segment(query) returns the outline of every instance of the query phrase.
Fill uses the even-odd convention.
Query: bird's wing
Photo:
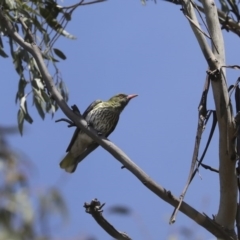
[[[93,102],[92,102],[85,111],[82,116],[85,119],[88,113],[97,105],[103,101],[101,100],[97,100]],[[69,152],[77,137],[80,130],[81,130],[80,128],[76,128],[76,129],[70,142],[70,143],[67,148],[66,152]]]
[[[80,162],[93,151],[99,146],[99,144],[95,142],[94,141],[91,145],[86,148],[84,152],[80,155],[79,155],[77,159],[78,163]]]
[[[92,110],[94,110],[92,109],[98,105],[98,104],[104,102],[101,100],[95,100],[95,101],[91,103],[85,111],[82,116],[83,116],[84,120],[85,119],[88,113]]]

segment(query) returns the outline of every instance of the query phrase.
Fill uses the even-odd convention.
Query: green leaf
[[[24,115],[24,119],[29,123],[32,124],[33,123],[33,119],[31,117],[28,112]]]
[[[68,94],[69,96],[68,90],[64,82],[62,80],[59,84],[59,89],[62,96],[67,103],[68,100]]]
[[[228,14],[229,13],[229,9],[228,5],[225,0],[219,0],[219,1],[221,5],[221,9],[223,12]]]
[[[22,135],[23,131],[24,116],[24,113],[21,107],[18,111],[18,128],[21,135]]]
[[[3,48],[4,48],[1,36],[0,34],[0,47]]]
[[[9,57],[8,56],[4,51],[2,47],[0,45],[0,55],[5,58]]]
[[[40,15],[37,11],[33,10],[35,9],[33,8],[29,6],[28,6],[26,2],[23,2],[22,4],[22,8],[28,12],[28,13],[32,13],[35,17]]]
[[[27,63],[29,62],[30,57],[28,52],[24,49],[20,49],[19,51],[19,55],[22,60]]]
[[[37,89],[38,90],[44,90],[44,86],[41,79],[39,78],[34,78],[32,82],[33,87]]]
[[[76,37],[72,35],[65,30],[64,29],[62,26],[52,14],[50,10],[46,8],[42,8],[40,7],[39,9],[42,16],[46,21],[51,28],[52,28],[60,34],[68,38],[72,39],[76,39]]]
[[[28,82],[25,80],[23,76],[22,76],[19,81],[17,94],[16,95],[15,103],[17,103],[17,101],[21,99],[25,94],[25,88]]]
[[[67,12],[65,12],[63,13],[65,18],[67,21],[71,21],[71,14]]]
[[[46,102],[45,109],[46,107],[46,112],[49,113],[51,109],[52,104],[50,103],[52,102]]]
[[[51,108],[52,118],[53,118],[56,111],[56,109],[54,105],[52,103]]]
[[[24,119],[31,124],[33,121],[33,120],[29,114],[28,112],[26,99],[27,95],[26,95],[20,99],[20,107],[23,111],[24,115]]]
[[[7,5],[10,10],[15,9],[16,9],[16,1],[12,0],[5,0],[6,5]]]
[[[43,39],[45,44],[48,45],[49,41],[50,43],[50,38],[47,32],[46,31],[43,35]]]
[[[21,109],[25,112],[23,113],[26,114],[27,110],[25,106],[26,100],[26,95],[24,96],[20,99],[20,105]]]
[[[41,94],[46,103],[50,102],[50,98],[47,93],[43,90],[41,90]]]
[[[28,123],[32,124],[33,122],[33,120],[29,114],[27,108],[27,103],[25,100],[25,108],[26,112],[25,113],[24,118]]]
[[[62,59],[65,60],[66,58],[65,54],[60,50],[56,48],[53,48],[55,54]]]
[[[44,120],[45,116],[45,114],[43,108],[41,99],[39,99],[35,94],[34,99],[34,103],[41,118]]]
[[[14,52],[13,53],[13,57],[15,68],[17,72],[20,76],[22,76],[23,70],[24,70],[22,65],[22,61],[21,57],[19,53],[20,53],[20,51],[16,51]]]

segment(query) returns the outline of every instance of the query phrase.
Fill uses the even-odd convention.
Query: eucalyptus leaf
[[[49,41],[50,43],[50,38],[47,32],[46,31],[43,35],[43,39],[45,44],[48,45]]]
[[[22,64],[22,60],[20,54],[20,52],[19,51],[15,51],[14,53],[13,51],[13,57],[15,68],[17,72],[20,76],[22,76],[23,70],[24,70]]]
[[[14,0],[5,0],[5,2],[10,10],[16,9],[16,1]]]
[[[50,10],[51,9],[45,8],[40,7],[39,10],[40,10],[40,14],[41,14],[44,19],[45,17],[45,19],[49,26],[62,35],[70,39],[76,39],[76,37],[72,35],[65,30],[64,29],[62,26],[53,15]]]
[[[34,96],[34,103],[39,114],[42,119],[44,120],[45,116],[44,109],[43,111],[42,103],[41,99],[40,99],[36,96]]]
[[[18,128],[21,135],[22,135],[23,131],[24,116],[24,113],[21,107],[18,111],[18,118],[17,116],[18,122]]]
[[[0,33],[0,46],[2,48],[4,48],[1,35]],[[1,26],[0,28],[0,32],[1,32]]]
[[[24,118],[28,123],[32,124],[33,122],[33,120],[29,114],[28,111],[27,105],[27,101],[25,101],[24,104],[25,111],[24,114]]]
[[[50,102],[50,98],[47,93],[43,90],[41,90],[41,94],[46,103],[49,102]]]
[[[25,105],[26,101],[26,95],[24,96],[20,99],[20,107],[24,112],[25,114],[27,111],[25,106],[27,105]]]
[[[2,47],[0,47],[0,54],[3,58],[7,58],[8,56],[4,51]]]
[[[56,48],[53,48],[55,54],[62,59],[65,60],[66,58],[65,54],[60,50]]]

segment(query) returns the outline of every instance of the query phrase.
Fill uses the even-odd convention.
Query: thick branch
[[[217,222],[229,229],[234,229],[234,224],[236,216],[237,206],[237,181],[235,171],[236,156],[235,145],[235,125],[231,103],[229,97],[227,84],[224,71],[220,70],[220,74],[218,74],[216,80],[212,82],[212,86],[219,128],[219,167],[220,189],[220,203],[218,212],[216,218]],[[225,58],[224,43],[221,29],[219,24],[217,8],[213,0],[202,0],[203,5],[210,34],[217,49],[213,48],[213,52],[216,57],[220,66],[225,66]],[[213,70],[218,69],[218,63]]]
[[[220,193],[221,191],[219,210],[216,219],[218,223],[229,229],[234,229],[234,222],[236,214],[237,198],[237,183],[235,173],[235,165],[236,157],[234,136],[235,126],[231,108],[225,76],[225,71],[222,71],[221,67],[225,65],[225,58],[223,38],[218,19],[217,9],[214,0],[202,0],[204,10],[206,17],[209,33],[211,37],[213,47],[211,51],[203,34],[197,28],[190,22],[191,26],[201,48],[204,56],[210,68],[210,77],[212,85],[218,123],[219,129],[219,157],[220,165],[219,169],[220,183]],[[197,25],[197,20],[192,1],[187,0],[183,0],[184,4],[184,13],[188,15]]]
[[[230,31],[240,36],[240,23],[235,21],[235,20],[230,17],[225,13],[222,11],[218,9],[217,9],[219,20],[219,21],[222,25],[222,29],[227,29],[225,30]],[[165,0],[165,1],[179,5],[183,4],[182,3],[181,0]],[[201,6],[195,3],[195,5],[198,9],[200,11],[204,13],[204,8]]]
[[[195,13],[194,8],[190,0],[183,0],[184,10],[184,14],[188,16],[191,20],[192,21],[189,21],[191,27],[193,31],[205,58],[210,68],[216,69],[216,59],[210,48],[206,39],[203,33],[198,29],[201,29],[200,24],[199,26],[198,20]]]
[[[0,21],[2,21],[7,30],[10,37],[31,54],[37,63],[38,66],[48,90],[50,92],[65,115],[75,123],[77,127],[78,127],[87,134],[95,141],[99,144],[119,161],[123,165],[130,171],[150,190],[162,199],[170,204],[175,207],[179,204],[179,200],[169,192],[155,182],[140,168],[120,149],[110,141],[104,138],[100,137],[96,135],[94,130],[88,128],[86,121],[82,117],[75,114],[72,111],[68,106],[61,95],[56,88],[42,57],[41,51],[39,49],[35,44],[30,44],[24,41],[18,34],[15,30],[10,22],[6,18],[3,11],[0,8]],[[183,202],[181,206],[180,211],[196,222],[217,237],[219,237],[227,240],[232,238],[225,230],[204,215],[200,213],[193,208],[189,205],[187,203]]]

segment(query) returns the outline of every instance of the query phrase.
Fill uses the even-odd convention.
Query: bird
[[[102,136],[107,137],[113,132],[117,125],[119,120],[120,115],[123,110],[127,105],[131,99],[138,96],[137,94],[133,94],[129,95],[121,93],[112,97],[107,101],[97,100],[91,103],[85,111],[82,116],[86,121],[89,126],[93,127],[98,134]],[[76,169],[79,162],[81,161],[89,154],[100,145],[96,142],[79,128],[76,128],[72,138],[68,147],[66,151],[67,153],[60,163],[60,167],[69,173],[73,173]]]

